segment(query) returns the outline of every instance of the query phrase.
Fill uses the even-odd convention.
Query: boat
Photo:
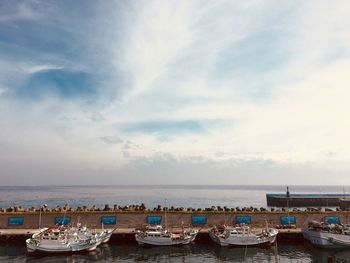
[[[180,233],[173,233],[164,228],[160,225],[148,225],[145,230],[141,231],[140,230],[135,234],[135,238],[139,245],[144,245],[163,246],[184,245],[188,244],[193,241],[194,241],[199,231],[194,229],[184,230]]]
[[[303,237],[307,240],[312,244],[316,246],[327,248],[350,248],[350,228],[348,225],[336,224],[330,224],[322,222],[313,221],[309,223],[307,228],[303,230]]]
[[[190,243],[194,241],[199,231],[200,230],[192,229],[186,230],[183,228],[181,233],[175,233],[171,232],[167,229],[166,200],[165,198],[164,211],[165,226],[163,229],[163,226],[158,224],[150,224],[146,226],[144,230],[138,230],[135,235],[135,238],[139,245],[167,246],[181,245],[185,245]]]
[[[80,239],[84,239],[88,238],[93,240],[96,241],[97,245],[97,246],[101,244],[103,239],[103,235],[101,234],[104,232],[97,233],[93,233],[85,226],[83,226],[79,221],[75,227],[73,226],[69,228],[69,232],[71,235],[75,235],[76,233]]]
[[[71,231],[76,232],[80,235],[87,236],[91,237],[91,239],[95,239],[98,244],[98,245],[107,243],[110,239],[113,233],[116,229],[117,228],[111,229],[105,229],[102,224],[102,231],[93,233],[85,226],[83,226],[79,221],[76,226],[71,228]]]
[[[114,230],[113,228],[113,230],[103,229],[102,232],[99,233],[99,236],[101,240],[101,244],[104,244],[108,242],[111,237]]]
[[[99,240],[88,235],[84,235],[73,230],[69,227],[63,226],[56,226],[54,227],[41,229],[38,233],[33,234],[33,236],[26,240],[27,251],[30,253],[34,252],[51,253],[65,253],[87,251],[92,251],[96,249],[99,244]]]
[[[248,225],[232,226],[227,226],[219,226],[215,227],[209,231],[209,235],[213,241],[221,246],[252,246],[267,245],[271,245],[276,241],[277,233],[278,235],[278,230],[274,228],[269,228],[267,227],[257,232],[252,231]]]

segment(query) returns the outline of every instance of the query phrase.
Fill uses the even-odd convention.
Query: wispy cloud
[[[2,1],[0,5],[1,6],[0,17],[0,23],[9,23],[19,21],[23,21],[38,20],[42,18],[43,17],[41,12],[43,7],[46,3],[40,3],[36,1],[16,1],[18,2],[10,1]]]
[[[347,138],[350,128],[346,115],[350,110],[347,100],[350,80],[347,72],[350,65],[350,34],[345,26],[350,22],[350,6],[347,1],[311,3],[300,1],[291,4],[272,1],[233,2],[229,1],[89,1],[72,3],[39,1],[5,1],[1,3],[0,36],[0,164],[6,164],[6,173],[24,177],[28,172],[37,173],[42,162],[54,165],[55,174],[71,174],[79,181],[77,173],[92,174],[99,169],[105,170],[104,177],[120,182],[116,175],[130,174],[123,183],[169,180],[179,173],[185,176],[174,183],[197,182],[200,173],[205,183],[215,183],[218,178],[229,180],[234,173],[232,183],[243,177],[241,183],[282,183],[293,173],[305,183],[313,183],[315,173],[333,173],[339,183],[349,169],[350,142]],[[35,181],[46,183],[54,182],[42,174]],[[305,181],[305,174],[311,175],[309,181]]]
[[[101,140],[108,144],[119,144],[123,142],[123,140],[118,137],[114,136],[104,136],[99,138],[101,139]]]
[[[172,121],[154,121],[150,122],[146,122],[126,125],[124,129],[128,132],[152,133],[157,133],[159,134],[164,133],[178,135],[179,133],[186,132],[192,132],[196,133],[201,132],[204,130],[202,126],[197,122],[193,121],[178,121],[180,122]]]

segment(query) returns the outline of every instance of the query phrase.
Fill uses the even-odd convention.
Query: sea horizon
[[[95,185],[82,185],[74,186],[70,185],[50,186],[40,185],[42,186],[0,186],[0,207],[8,207],[18,205],[25,207],[36,207],[46,204],[50,207],[62,206],[68,203],[71,207],[86,206],[94,206],[102,208],[106,205],[119,205],[123,206],[143,203],[149,208],[153,208],[159,205],[164,205],[165,198],[168,206],[203,208],[215,206],[240,207],[267,207],[266,194],[276,193],[285,194],[287,185]],[[350,187],[342,186],[331,186],[323,185],[321,186],[289,185],[290,194],[316,194],[320,193],[339,194],[347,193]]]

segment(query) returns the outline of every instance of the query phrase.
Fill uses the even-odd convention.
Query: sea
[[[120,186],[102,185],[100,186],[0,186],[0,207],[5,208],[13,206],[36,207],[46,204],[50,207],[62,206],[67,204],[72,207],[85,206],[89,207],[94,206],[102,208],[107,204],[111,207],[116,204],[121,206],[144,203],[148,209],[156,206],[203,208],[215,206],[240,207],[266,207],[266,193],[286,193],[286,185],[176,185],[140,185],[134,186],[128,185]],[[112,242],[99,247],[96,251],[85,254],[32,256],[27,254],[25,244],[20,243],[12,244],[0,244],[0,262],[61,262],[66,263],[95,262],[327,262],[331,259],[335,262],[350,262],[350,250],[329,250],[316,248],[305,242],[293,244],[285,244],[281,242],[276,247],[268,248],[222,248],[213,244],[193,244],[181,247],[144,247],[133,244],[118,244]],[[290,193],[349,193],[350,186],[291,186],[289,188]]]

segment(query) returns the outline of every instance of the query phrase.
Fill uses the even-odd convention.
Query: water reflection
[[[56,263],[109,262],[196,262],[200,261],[211,262],[224,262],[228,261],[233,262],[327,262],[328,257],[333,256],[335,262],[350,262],[350,250],[340,251],[318,249],[311,246],[302,244],[298,245],[279,245],[277,254],[275,248],[224,248],[208,244],[199,244],[180,247],[143,247],[135,245],[125,245],[107,244],[99,247],[96,251],[84,254],[62,255],[27,255],[25,245],[6,245],[0,246],[0,262],[23,262]]]
[[[350,262],[350,250],[342,250],[344,251],[340,251],[334,254],[334,262]]]

